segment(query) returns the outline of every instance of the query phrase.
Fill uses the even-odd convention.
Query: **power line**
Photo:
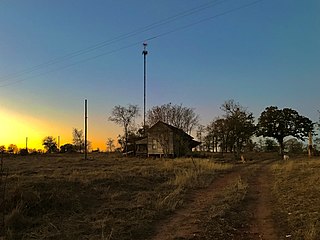
[[[162,37],[170,34],[176,32],[189,28],[202,23],[205,22],[209,21],[222,16],[235,12],[240,10],[254,5],[260,2],[265,1],[263,0],[258,0],[244,5],[242,5],[236,8],[231,9],[216,15],[206,18],[202,19],[192,23],[174,29],[157,35],[144,40],[145,41],[150,41],[160,37]]]
[[[110,39],[101,42],[85,48],[72,52],[60,57],[55,58],[45,62],[26,69],[9,74],[2,77],[0,79],[1,82],[9,81],[8,79],[16,78],[43,68],[57,64],[65,61],[94,51],[105,47],[112,44],[151,30],[159,27],[173,22],[183,18],[189,16],[217,5],[228,0],[214,0],[190,9],[179,13],[159,21],[153,23],[148,25]]]
[[[55,72],[72,67],[73,66],[86,62],[108,55],[124,50],[134,46],[139,45],[143,42],[151,41],[168,35],[182,30],[187,29],[196,25],[215,19],[240,10],[258,4],[258,3],[264,1],[262,0],[258,0],[253,2],[239,6],[223,12],[194,22],[174,29],[167,31],[151,37],[142,40],[134,43],[129,44],[119,48],[103,53],[90,57],[86,58],[70,64],[48,71],[35,75],[31,76],[8,83],[1,85],[0,84],[0,88],[10,86],[18,83],[23,82],[31,78],[39,77],[40,76],[49,74]],[[38,65],[39,66],[43,64]]]

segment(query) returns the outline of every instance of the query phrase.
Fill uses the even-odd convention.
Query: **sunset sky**
[[[94,148],[105,150],[105,143],[108,138],[115,138],[122,133],[122,128],[107,120],[114,105],[138,104],[143,111],[143,69],[142,42],[148,42],[147,71],[147,108],[167,103],[180,104],[193,108],[201,119],[201,124],[206,125],[214,118],[222,114],[220,107],[225,100],[232,99],[246,107],[258,118],[265,107],[272,105],[292,108],[313,121],[318,121],[320,106],[320,0],[314,0],[219,0],[77,0],[1,0],[0,5],[0,145],[16,144],[20,147],[25,147],[25,140],[28,136],[30,148],[41,148],[42,139],[46,136],[61,137],[61,144],[72,142],[72,128],[83,129],[84,99],[88,99],[89,138]],[[136,122],[141,125],[142,116]]]

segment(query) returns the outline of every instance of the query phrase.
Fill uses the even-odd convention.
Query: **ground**
[[[152,240],[215,239],[219,240],[232,239],[239,240],[272,239],[304,239],[313,240],[320,239],[320,162],[318,158],[309,159],[304,156],[292,158],[288,161],[282,161],[276,153],[266,154],[253,153],[245,163],[235,161],[232,155],[218,155],[203,159],[184,158],[180,159],[158,159],[126,158],[101,154],[89,154],[89,160],[85,161],[82,155],[77,154],[73,155],[63,154],[26,156],[4,155],[0,183],[0,223],[1,228],[0,237],[7,239],[48,239],[52,240],[71,239],[110,240],[114,239],[129,240]]]
[[[187,204],[169,218],[159,223],[155,236],[151,239],[157,240],[174,239],[266,239],[279,239],[274,229],[274,225],[271,214],[272,204],[272,200],[270,196],[270,190],[272,182],[270,176],[271,176],[269,166],[273,162],[269,160],[259,164],[254,163],[236,167],[231,171],[218,178],[207,188],[190,194]],[[230,231],[221,231],[220,235],[212,236],[206,235],[210,224],[214,224],[213,220],[209,222],[204,222],[208,214],[208,209],[212,206],[218,205],[221,200],[221,192],[232,184],[236,183],[240,179],[248,179],[248,192],[244,199],[247,203],[240,203],[245,210],[241,210],[236,214],[240,214],[237,219],[233,220],[235,225],[239,225],[238,221],[243,221],[238,229],[231,226],[234,233],[231,235]]]

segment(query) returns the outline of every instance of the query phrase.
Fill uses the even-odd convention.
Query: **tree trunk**
[[[279,153],[281,156],[282,158],[284,155],[284,144],[283,139],[278,139],[278,142],[280,146],[280,147],[279,151],[280,149]]]

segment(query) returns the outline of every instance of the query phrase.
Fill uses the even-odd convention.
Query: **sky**
[[[88,136],[93,148],[106,149],[105,144],[108,138],[116,139],[123,131],[121,127],[107,120],[114,106],[138,105],[143,114],[143,43],[147,42],[147,109],[167,103],[180,104],[194,109],[200,117],[200,123],[206,125],[215,118],[223,114],[219,107],[227,100],[233,99],[249,110],[257,119],[267,106],[290,107],[313,121],[319,121],[320,99],[320,0],[241,0],[67,0],[0,0],[0,145],[16,144],[23,149],[27,136],[29,148],[42,148],[42,139],[47,136],[60,137],[60,145],[72,142],[72,128],[84,129],[84,100],[88,99]],[[140,126],[143,120],[141,115],[136,121]]]

